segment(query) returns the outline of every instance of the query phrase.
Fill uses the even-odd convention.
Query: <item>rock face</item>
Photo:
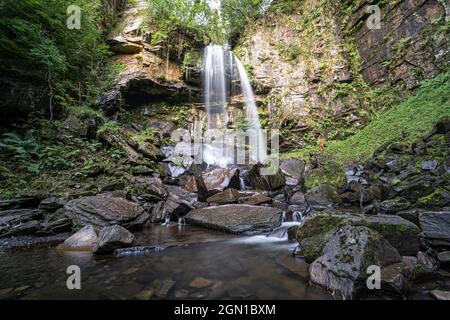
[[[93,226],[87,225],[80,230],[64,241],[64,243],[58,246],[58,249],[64,251],[83,251],[92,252],[96,246],[98,238],[95,230]]]
[[[280,226],[282,222],[282,214],[281,210],[271,208],[246,205],[224,205],[226,206],[204,208],[191,211],[185,216],[188,223],[204,227],[228,232],[236,234],[256,234],[270,231]]]
[[[379,234],[363,226],[356,227],[350,226],[344,226],[337,229],[331,237],[324,249],[323,255],[311,264],[310,269],[311,281],[333,291],[340,297],[344,299],[351,299],[356,297],[365,286],[365,281],[367,277],[367,271],[369,266],[376,265],[381,267],[388,266],[401,261],[401,257],[395,248]]]
[[[297,240],[301,242],[305,239],[319,236],[324,234],[343,224],[350,223],[355,226],[364,226],[378,232],[396,248],[401,255],[410,256],[415,256],[420,248],[420,229],[413,223],[398,216],[388,215],[380,215],[374,216],[366,215],[344,214],[313,213],[305,220],[301,227],[297,228]],[[320,242],[317,242],[315,252],[320,252]]]
[[[443,212],[424,212],[419,215],[420,226],[422,230],[424,238],[434,246],[440,247],[438,246],[450,247],[450,211],[445,211]]]
[[[91,197],[85,197],[70,201],[63,207],[66,214],[72,221],[75,226],[79,226],[92,225],[97,228],[100,229],[104,227],[117,224],[123,226],[128,229],[141,227],[148,219],[149,215],[145,212],[143,208],[136,204],[121,198],[101,196],[95,196]]]
[[[325,205],[325,206],[343,203],[339,195],[334,187],[326,184],[310,189],[306,194],[306,198],[311,204],[316,205]]]
[[[127,230],[121,226],[115,225],[116,226],[106,227],[101,230],[99,234],[98,241],[94,249],[94,254],[106,254],[114,252],[114,250],[119,249],[125,248],[132,247],[135,241],[135,236]]]

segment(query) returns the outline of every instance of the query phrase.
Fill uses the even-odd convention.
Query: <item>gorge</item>
[[[220,1],[166,0],[76,0],[83,14],[79,31],[66,29],[67,8],[73,1],[8,0],[0,8],[0,102],[0,299],[211,300],[303,300],[360,299],[395,300],[450,299],[450,87],[449,2],[432,0],[369,1],[283,0],[224,0]],[[81,290],[69,290],[66,285],[70,265],[81,268]],[[380,268],[380,287],[374,290],[367,286],[370,266]],[[370,28],[369,19],[380,19],[381,28]]]

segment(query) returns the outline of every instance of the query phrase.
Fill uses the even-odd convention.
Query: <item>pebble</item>
[[[199,289],[205,288],[211,285],[212,283],[212,281],[201,277],[199,277],[195,279],[190,283],[190,287],[194,288]]]

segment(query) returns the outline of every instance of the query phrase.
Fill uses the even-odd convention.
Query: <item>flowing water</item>
[[[293,245],[288,243],[286,239],[262,236],[250,237],[237,237],[222,233],[189,226],[177,227],[176,224],[167,228],[156,226],[137,234],[138,243],[152,245],[156,248],[147,248],[144,254],[139,255],[129,252],[120,256],[110,256],[97,258],[85,253],[62,253],[51,247],[34,248],[0,255],[0,299],[178,299],[331,299],[330,295],[318,288],[308,285],[307,265],[303,261],[292,257]],[[67,275],[66,270],[69,265],[79,265],[82,271],[81,290],[68,290],[66,286]],[[207,279],[206,287],[200,287],[190,284],[198,277]]]
[[[237,96],[240,96],[245,109],[244,117],[246,129],[246,135],[248,138],[248,157],[251,163],[265,162],[267,155],[267,143],[261,128],[259,116],[252,87],[247,73],[244,67],[238,58],[229,50],[226,47],[212,44],[206,47],[204,56],[203,71],[204,97],[205,109],[207,113],[207,129],[209,129],[210,136],[206,136],[203,153],[205,162],[223,167],[236,163],[235,158],[234,147],[230,153],[226,146],[231,144],[233,147],[236,142],[233,136],[227,136],[226,130],[229,125],[229,104],[231,100]]]

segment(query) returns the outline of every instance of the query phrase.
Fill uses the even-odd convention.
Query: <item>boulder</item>
[[[87,225],[67,239],[62,244],[57,247],[58,250],[67,251],[83,251],[92,252],[96,246],[98,238],[95,230],[92,225]]]
[[[286,180],[284,174],[280,171],[273,175],[262,175],[260,170],[264,167],[260,164],[257,164],[250,170],[246,173],[245,178],[247,181],[249,186],[253,187],[254,189],[261,190],[277,190],[285,186]]]
[[[63,199],[54,197],[50,197],[52,198],[47,198],[41,201],[39,205],[39,209],[42,210],[48,211],[49,212],[54,212],[58,210],[59,209],[63,208],[67,201]]]
[[[115,226],[106,227],[101,230],[98,237],[98,241],[94,249],[94,254],[108,254],[113,252],[117,249],[132,247],[135,242],[135,236],[124,228],[118,225],[113,225]]]
[[[290,205],[304,205],[305,203],[305,195],[301,192],[297,192],[293,194],[290,199],[289,202]]]
[[[313,188],[307,191],[306,198],[311,205],[322,205],[326,206],[338,204],[343,203],[337,191],[333,186],[324,184]]]
[[[450,211],[444,211],[442,212],[424,212],[419,214],[419,218],[420,226],[422,230],[422,235],[427,241],[430,245],[439,247],[440,246],[446,247],[450,247]]]
[[[100,229],[104,227],[118,224],[128,229],[141,227],[148,220],[149,216],[144,209],[135,203],[129,201],[122,198],[102,196],[97,196],[85,197],[73,200],[67,203],[64,207],[65,214],[72,222],[76,226],[92,225],[96,228]]]
[[[230,204],[236,203],[238,202],[240,197],[240,193],[236,189],[230,188],[223,191],[208,198],[207,201],[208,203],[217,205]]]
[[[447,190],[443,188],[438,188],[431,194],[427,196],[421,198],[417,200],[417,206],[424,208],[433,208],[444,207],[448,205],[450,205],[450,191]]]
[[[280,226],[282,222],[282,211],[274,208],[245,205],[226,205],[224,206],[204,208],[191,211],[186,216],[186,220],[188,223],[204,227],[228,232],[236,234],[254,234],[268,232]]]
[[[356,298],[361,291],[366,287],[367,271],[369,266],[376,265],[382,267],[388,266],[401,261],[401,257],[394,247],[378,233],[364,226],[357,226],[345,225],[336,229],[324,248],[323,255],[311,264],[310,269],[311,281],[328,289],[333,291],[339,297],[345,299],[351,299]]]
[[[335,188],[340,192],[345,190],[347,186],[347,179],[344,168],[339,164],[332,161],[328,161],[323,167],[313,169],[309,171],[305,174],[305,186],[308,190],[319,186],[324,184],[333,186]]]
[[[439,164],[439,162],[435,160],[429,160],[431,161],[427,161],[423,162],[421,166],[422,170],[427,171],[435,171],[437,168]]]
[[[218,168],[205,173],[204,173],[202,177],[205,185],[208,191],[219,190],[217,191],[222,191],[228,188],[232,188],[240,190],[241,183],[239,175],[240,175],[240,170],[235,168]],[[187,182],[185,187],[187,191],[192,192],[197,192],[197,186],[196,182],[195,177],[191,177]]]
[[[406,293],[415,277],[418,266],[416,257],[402,257],[402,261],[382,268],[381,273],[381,289],[386,292],[392,293],[392,294],[400,296]]]
[[[286,176],[286,184],[291,186],[295,186],[298,185],[303,178],[305,170],[306,165],[304,161],[295,159],[289,159],[291,160],[286,160],[281,163],[280,168],[281,172]]]
[[[139,53],[143,50],[143,46],[139,44],[132,42],[126,41],[128,40],[121,36],[117,36],[117,37],[109,39],[107,41],[111,48],[111,51],[117,54],[135,54]]]
[[[271,204],[272,202],[272,198],[262,194],[256,194],[242,201],[243,204],[252,205],[256,206],[264,204]]]
[[[450,251],[445,251],[437,254],[437,258],[439,262],[443,265],[447,265],[450,264]]]
[[[378,232],[396,248],[400,254],[407,256],[415,256],[420,248],[420,229],[413,223],[398,216],[390,215],[369,215],[347,214],[338,214],[322,213],[312,212],[297,230],[297,241],[301,242],[302,240],[327,233],[343,224],[351,223],[356,226],[364,226]]]

